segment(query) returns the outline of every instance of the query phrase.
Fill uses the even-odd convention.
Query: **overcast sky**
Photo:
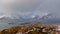
[[[60,18],[60,0],[0,0],[0,14],[1,16],[4,15],[8,17],[14,17],[19,18],[19,16],[23,16],[32,15],[39,15],[40,17],[50,14],[50,13],[54,15],[52,16],[57,16],[57,18]]]

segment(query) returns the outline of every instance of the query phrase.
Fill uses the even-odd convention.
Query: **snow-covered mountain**
[[[46,23],[50,24],[48,23],[60,23],[60,19],[59,18],[55,18],[57,17],[52,14],[47,14],[49,15],[46,15],[41,18],[39,18],[41,17],[37,15],[29,16],[31,15],[27,16],[20,16],[19,19],[14,18],[12,19],[11,17],[1,16],[0,19],[0,23],[17,23],[26,22],[30,22],[34,23],[39,22]]]
[[[58,23],[56,24],[60,23],[60,18],[56,18],[58,17],[52,14],[47,14],[49,15],[44,16],[38,20],[41,20],[39,21],[47,24],[51,24]]]
[[[40,18],[38,17],[40,16],[35,15],[37,16],[20,16],[19,19],[15,18],[7,17],[3,15],[4,16],[0,16],[0,22],[3,23],[11,23],[22,22],[26,22],[35,21]]]

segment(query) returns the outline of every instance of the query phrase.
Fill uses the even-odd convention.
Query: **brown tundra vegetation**
[[[22,26],[16,26],[6,29],[5,29],[1,31],[0,30],[0,34],[60,34],[60,30],[59,29],[60,27],[56,27],[59,25],[47,25],[39,23],[35,24],[34,24]]]

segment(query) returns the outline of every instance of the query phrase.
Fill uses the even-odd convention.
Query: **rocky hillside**
[[[1,32],[0,30],[0,34],[60,34],[59,26],[58,28],[57,25],[44,25],[46,24],[36,23],[38,24],[33,24],[21,26],[16,26],[2,30]]]

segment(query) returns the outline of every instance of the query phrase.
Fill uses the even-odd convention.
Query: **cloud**
[[[49,13],[50,15],[50,13],[54,16],[56,16],[53,18],[60,18],[60,0],[42,0],[40,4],[40,5],[39,9],[41,13],[41,11],[44,12]]]
[[[0,5],[1,3],[0,7],[1,11],[0,12],[9,17],[16,17],[23,16],[28,15],[36,10],[40,4],[40,0],[8,0],[10,1],[6,0],[0,0]],[[18,16],[18,15],[19,15],[20,16]]]
[[[21,16],[26,16],[31,14],[40,15],[38,16],[42,17],[49,14],[50,13],[51,13],[56,16],[58,17],[59,16],[60,17],[59,15],[60,13],[59,14],[60,9],[59,5],[60,7],[60,0],[0,0],[0,13],[1,13],[7,16],[8,17],[14,17],[19,18]]]

